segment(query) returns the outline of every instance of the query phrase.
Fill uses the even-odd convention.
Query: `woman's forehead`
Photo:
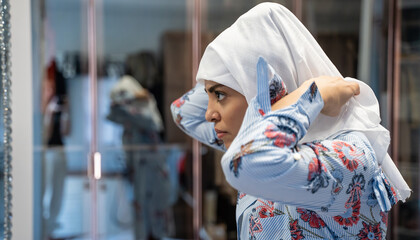
[[[217,82],[210,80],[204,80],[204,84],[206,88],[209,87],[211,87],[215,85],[219,85],[218,84],[223,86],[225,85],[220,84]]]
[[[225,88],[232,89],[224,85],[214,81],[209,80],[205,80],[204,82],[205,86],[205,88],[208,92],[212,92],[216,89],[221,88]]]

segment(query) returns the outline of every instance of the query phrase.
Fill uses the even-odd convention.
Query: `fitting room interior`
[[[222,153],[193,141],[174,124],[170,111],[170,104],[193,86],[199,60],[207,44],[245,12],[262,1],[253,0],[33,0],[1,0],[0,60],[2,68],[1,129],[3,134],[1,168],[2,173],[0,218],[4,222],[1,236],[7,239],[113,239],[206,239],[225,240],[236,239],[235,213],[236,191],[227,184],[220,167]],[[277,0],[295,14],[313,34],[324,50],[343,75],[358,78],[371,86],[380,102],[382,123],[391,133],[392,140],[389,152],[414,192],[407,202],[394,208],[389,219],[388,239],[420,239],[419,169],[420,159],[420,67],[420,0]],[[127,115],[131,103],[121,99],[127,92],[119,92],[121,77],[128,72],[153,96],[153,103],[145,107],[146,114],[153,115],[159,127],[147,134],[139,130],[145,124],[140,117]]]

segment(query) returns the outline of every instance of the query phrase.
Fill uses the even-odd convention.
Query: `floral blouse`
[[[386,235],[389,209],[398,201],[395,194],[378,164],[374,152],[365,136],[358,132],[345,132],[326,140],[303,143],[299,142],[323,107],[323,101],[314,82],[295,104],[283,109],[271,111],[271,104],[287,94],[285,86],[276,73],[269,81],[266,73],[258,70],[258,94],[250,103],[238,134],[227,151],[220,140],[216,136],[213,123],[206,122],[205,115],[208,98],[201,83],[173,103],[171,109],[175,121],[179,127],[191,136],[208,145],[220,150],[226,151],[222,159],[222,168],[228,181],[238,192],[236,216],[238,240],[272,239],[385,239]]]

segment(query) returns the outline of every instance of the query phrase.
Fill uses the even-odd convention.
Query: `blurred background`
[[[262,1],[245,0],[32,0],[30,4],[31,51],[32,59],[31,86],[32,105],[27,107],[31,112],[32,136],[30,165],[34,183],[26,188],[31,189],[33,239],[45,240],[50,239],[204,239],[227,240],[236,239],[235,213],[236,193],[225,181],[220,166],[221,153],[193,141],[174,125],[170,112],[170,104],[193,86],[199,59],[207,44],[245,12]],[[388,239],[420,239],[419,165],[420,155],[420,0],[283,0],[278,2],[290,9],[308,28],[343,75],[360,79],[370,85],[380,102],[382,122],[391,132],[392,141],[389,151],[414,193],[406,203],[397,205],[390,214]],[[20,231],[26,227],[18,224],[13,231]]]

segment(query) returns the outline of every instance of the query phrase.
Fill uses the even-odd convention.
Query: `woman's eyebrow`
[[[217,85],[214,85],[207,90],[205,88],[205,91],[210,93],[214,92],[215,89],[219,87],[223,87],[225,85],[219,84],[215,84]]]

